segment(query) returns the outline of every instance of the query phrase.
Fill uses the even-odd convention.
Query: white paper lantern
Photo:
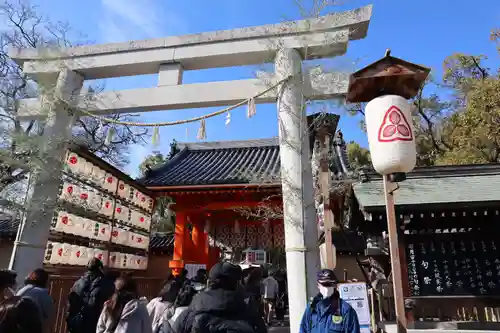
[[[146,196],[146,204],[145,208],[148,212],[152,212],[153,208],[153,207],[154,201],[153,203],[153,198],[152,198],[148,196]]]
[[[69,170],[73,173],[79,175],[83,174],[85,169],[85,159],[82,158],[75,153],[71,152],[68,152],[66,158],[66,165]]]
[[[93,249],[94,252],[93,253],[92,257],[94,257],[98,259],[102,262],[104,266],[108,265],[108,252],[107,250],[99,249]]]
[[[112,217],[114,210],[114,205],[115,199],[111,198],[112,197],[103,196],[102,199],[102,203],[100,211],[100,213],[106,216],[107,217]]]
[[[128,261],[127,268],[136,270],[139,269],[139,263],[137,262],[138,256],[136,255],[129,255],[128,257]]]
[[[78,259],[78,264],[79,266],[83,266],[87,265],[91,257],[89,257],[89,255],[88,248],[84,246],[80,246],[78,250],[79,251],[79,255],[77,255]]]
[[[122,253],[121,256],[120,267],[118,268],[122,268],[125,269],[129,268],[128,265],[128,261],[130,254],[124,253]]]
[[[79,221],[79,217],[75,215],[67,213],[68,212],[61,212],[63,213],[59,216],[61,217],[62,231],[64,233],[75,235],[75,234],[78,235],[77,230]]]
[[[72,260],[71,262],[72,257],[71,254],[73,249],[72,245],[67,243],[63,243],[62,247],[62,251],[61,264],[71,264]]]
[[[113,227],[112,234],[112,243],[118,244],[121,245],[128,245],[129,236],[129,232],[126,230],[122,228],[117,227]]]
[[[118,181],[118,186],[117,195],[121,198],[127,200],[131,199],[130,198],[130,186],[123,181],[121,180]]]
[[[92,211],[99,212],[100,212],[102,205],[102,196],[99,190],[93,190],[88,194],[90,195],[89,200],[89,207]]]
[[[121,257],[121,253],[117,252],[110,252],[109,259],[109,267],[114,268],[120,268]]]
[[[128,245],[135,247],[135,248],[146,249],[149,247],[149,237],[147,236],[141,235],[143,234],[134,233],[133,237],[131,237],[131,241],[133,241]]]
[[[82,176],[84,179],[88,179],[91,180],[92,178],[92,170],[94,166],[91,162],[87,161],[86,161],[84,165],[83,173]]]
[[[82,227],[81,232],[81,236],[84,237],[91,239],[94,237],[95,221],[89,219],[83,218],[81,218],[81,225]]]
[[[63,200],[69,202],[76,202],[80,193],[80,190],[78,186],[73,184],[69,182],[64,182],[62,188],[61,193],[59,197]]]
[[[143,196],[143,194],[138,190],[134,188],[133,189],[133,198],[132,200],[135,205],[140,206],[141,206],[141,199]]]
[[[374,99],[367,104],[365,110],[365,118],[370,151],[374,169],[379,173],[385,175],[395,173],[408,173],[415,167],[416,161],[416,150],[413,125],[411,112],[412,108],[408,101],[401,96],[393,95],[386,95]]]
[[[61,212],[58,212],[56,217],[51,225],[51,230],[58,232],[64,232],[65,227],[68,223],[69,222],[69,218],[68,213],[64,211],[59,211]]]
[[[125,223],[129,223],[130,221],[130,209],[126,206],[125,205],[121,205],[121,210],[119,214],[118,215],[118,219],[123,222]]]
[[[58,242],[53,242],[51,243],[52,247],[52,251],[51,256],[49,260],[50,264],[56,265],[62,263],[63,255],[63,244]]]
[[[92,195],[93,193],[91,188],[86,186],[87,187],[80,187],[80,191],[76,202],[81,206],[86,209],[91,209]]]
[[[45,251],[43,263],[45,264],[49,264],[50,262],[53,251],[53,246],[54,248],[53,242],[49,241],[48,240],[47,245]]]
[[[124,207],[117,201],[115,205],[115,209],[114,218],[118,220],[122,220],[122,214]]]
[[[70,256],[68,262],[69,265],[79,265],[79,259],[81,254],[80,250],[80,246],[76,245],[71,245],[70,248]]]
[[[105,179],[106,175],[106,172],[95,165],[93,165],[91,170],[91,174],[90,176],[93,182],[98,185],[102,187],[104,184]]]
[[[105,180],[103,186],[104,189],[114,194],[116,192],[117,188],[118,182],[117,178],[112,175],[108,173],[109,174],[106,174]]]
[[[146,270],[148,265],[148,258],[143,256],[137,256],[139,261],[138,266],[140,270]]]
[[[96,223],[95,228],[97,229],[97,233],[96,234],[96,229],[94,233],[95,239],[102,241],[107,241],[110,239],[111,233],[111,227],[110,225],[105,223],[99,222],[100,223]]]

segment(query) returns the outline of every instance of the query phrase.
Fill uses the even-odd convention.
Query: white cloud
[[[100,0],[102,8],[102,17],[100,22],[100,26],[103,42],[117,42],[138,39],[157,38],[168,34],[170,35],[183,30],[186,27],[184,21],[176,14],[166,8],[164,2],[157,0]]]

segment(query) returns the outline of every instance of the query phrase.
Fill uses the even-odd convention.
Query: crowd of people
[[[75,282],[68,296],[66,320],[68,333],[217,333],[221,332],[256,333],[267,333],[268,326],[276,324],[283,326],[287,303],[286,272],[268,270],[261,267],[242,270],[240,266],[225,262],[218,263],[211,268],[209,273],[203,269],[199,270],[194,278],[189,279],[185,270],[176,276],[170,276],[164,284],[158,296],[150,301],[140,297],[137,284],[132,276],[113,273],[105,273],[102,262],[95,258],[88,263],[86,273]],[[47,287],[49,275],[44,269],[37,269],[26,278],[24,286],[16,292],[16,273],[8,270],[0,271],[0,324],[0,333],[48,333],[55,317],[55,308]],[[300,333],[317,333],[329,331],[351,333],[360,333],[355,311],[345,302],[339,298],[335,288],[337,281],[332,270],[322,270],[318,275],[318,287],[320,292],[305,311]]]

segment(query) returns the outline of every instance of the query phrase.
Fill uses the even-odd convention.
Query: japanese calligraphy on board
[[[500,295],[500,240],[492,240],[470,239],[461,235],[452,241],[426,241],[410,243],[407,247],[407,256],[408,274],[411,296],[443,296],[450,295],[463,296],[467,295],[484,296]]]
[[[51,227],[51,234],[64,238],[64,243],[58,239],[49,241],[46,249],[45,264],[85,266],[90,258],[97,257],[112,268],[141,269],[147,268],[147,252],[149,245],[153,204],[153,199],[145,194],[129,180],[121,179],[120,173],[94,155],[84,156],[74,151],[68,151],[65,158],[63,178],[59,196],[59,204],[54,215]],[[67,236],[71,236],[71,241],[67,241]]]

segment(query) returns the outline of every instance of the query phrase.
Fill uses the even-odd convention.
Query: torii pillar
[[[277,101],[282,187],[287,271],[294,273],[287,275],[288,281],[288,292],[290,312],[290,327],[292,332],[298,332],[303,311],[306,307],[308,299],[317,294],[316,273],[320,266],[319,249],[317,242],[317,232],[316,213],[313,194],[313,181],[310,161],[311,157],[303,92],[302,61],[299,51],[293,49],[284,49],[278,51],[275,62],[276,76],[281,80],[293,76],[281,86]]]

